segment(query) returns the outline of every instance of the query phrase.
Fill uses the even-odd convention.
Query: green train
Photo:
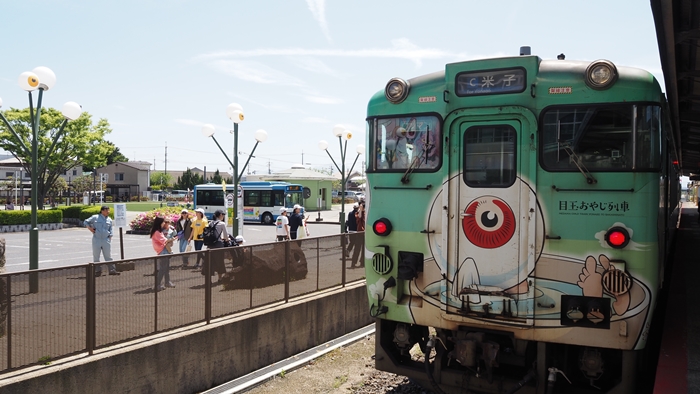
[[[607,60],[590,61],[544,60],[528,53],[520,56],[448,63],[443,71],[408,79],[394,78],[369,101],[367,123],[367,220],[365,266],[370,313],[376,318],[376,368],[409,377],[435,392],[522,393],[585,392],[632,393],[662,286],[667,257],[679,215],[680,173],[665,97],[654,75],[637,68],[620,67]]]

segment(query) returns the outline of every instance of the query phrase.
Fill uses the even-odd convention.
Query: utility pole
[[[165,143],[165,157],[164,172],[166,176],[167,174],[167,140]]]
[[[271,162],[272,161],[268,160],[268,175],[271,174]]]

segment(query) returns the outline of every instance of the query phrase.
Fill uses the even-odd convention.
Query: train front
[[[667,242],[666,229],[672,226],[674,170],[659,86],[650,73],[606,62],[543,61],[534,55],[448,64],[445,71],[407,80],[395,78],[368,103],[368,203],[366,272],[370,313],[377,318],[376,368],[409,376],[434,391],[468,388],[475,391],[499,393],[522,387],[522,392],[543,392],[548,383],[555,392],[633,390],[639,350],[644,349],[660,284]]]

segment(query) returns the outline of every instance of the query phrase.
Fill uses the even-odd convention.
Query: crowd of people
[[[183,209],[174,224],[169,217],[156,217],[149,233],[156,256],[173,254],[173,247],[177,241],[179,253],[191,252],[193,245],[195,251],[201,251],[204,245],[204,231],[209,225],[203,209],[197,208],[192,218],[188,209]],[[99,263],[101,254],[106,262],[111,262],[111,242],[113,235],[113,223],[109,215],[110,207],[102,206],[99,214],[94,215],[84,221],[84,225],[93,235],[92,239],[93,261]],[[310,235],[305,217],[301,211],[301,206],[295,205],[290,214],[286,208],[281,208],[276,224],[276,241],[296,240]],[[351,267],[364,267],[364,262],[359,259],[362,249],[362,234],[357,233],[365,230],[365,201],[355,203],[346,223],[349,240],[348,253],[352,251]],[[217,210],[213,216],[213,226],[218,237],[217,241],[207,245],[207,249],[216,249],[231,246],[240,246],[245,242],[242,236],[232,237],[227,232],[225,221],[225,211]],[[176,285],[170,280],[170,259],[163,258],[158,261],[156,272],[156,292]],[[217,259],[212,262],[210,274],[204,263],[204,254],[198,253],[194,268],[202,268],[202,275],[212,275],[216,272],[219,282],[226,272],[224,259]],[[109,275],[120,275],[114,263],[107,264]],[[101,276],[102,265],[95,265],[95,277]],[[182,268],[188,268],[190,255],[185,255]]]

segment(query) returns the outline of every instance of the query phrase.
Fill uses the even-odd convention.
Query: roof
[[[655,23],[661,63],[666,87],[666,93],[670,108],[676,146],[680,152],[679,163],[683,175],[700,174],[700,2],[693,0],[650,0]]]
[[[294,168],[273,173],[274,174],[260,176],[260,179],[265,180],[313,180],[324,181],[326,180],[331,181],[335,180],[335,177],[315,171],[297,167],[292,167]]]

